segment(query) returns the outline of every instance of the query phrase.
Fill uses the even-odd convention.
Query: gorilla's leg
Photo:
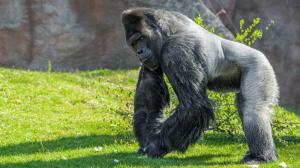
[[[239,112],[239,118],[240,116],[242,123],[243,121],[243,111],[242,113],[243,102],[244,102],[241,94],[239,93],[237,93],[236,96],[235,100],[235,104],[237,108],[238,114]]]
[[[240,102],[238,106],[240,111],[240,115],[242,115],[243,127],[249,148],[248,154],[244,157],[243,162],[249,162],[253,161],[260,162],[265,161],[263,162],[275,161],[277,158],[275,147],[272,136],[271,127],[271,120],[273,112],[273,106],[277,103],[278,95],[278,87],[275,75],[272,67],[266,57],[260,52],[256,50],[238,43],[226,40],[222,40],[222,49],[226,58],[240,67],[241,75],[240,98],[237,98]]]
[[[273,141],[271,129],[271,116],[272,110],[270,105],[265,105],[266,102],[259,103],[252,100],[246,100],[243,109],[243,120],[244,130],[247,142],[250,150],[243,160],[243,162],[254,161],[259,161],[257,162],[263,161],[267,162],[271,161],[275,161],[277,157],[276,156],[275,146]]]
[[[273,112],[273,105],[276,98],[276,86],[277,86],[273,71],[273,70],[267,67],[262,67],[258,66],[254,68],[248,69],[246,73],[242,74],[241,92],[239,105],[240,107],[243,122],[243,126],[246,138],[250,151],[246,155],[243,160],[243,162],[265,162],[274,161],[278,158],[275,149],[275,145],[273,141],[271,129],[271,119]]]
[[[142,67],[140,71],[136,92],[134,103],[134,132],[140,146],[140,148],[138,152],[143,153],[143,148],[147,145],[149,137],[158,132],[161,124],[159,120],[162,118],[162,110],[169,102],[169,95],[168,90],[163,78],[163,74],[160,68],[154,71],[151,71],[145,67]]]

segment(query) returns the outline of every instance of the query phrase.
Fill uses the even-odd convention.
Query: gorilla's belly
[[[228,64],[224,66],[220,66],[223,68],[220,68],[219,72],[220,72],[218,75],[213,78],[209,79],[208,83],[207,85],[208,89],[215,91],[221,91],[226,92],[230,91],[235,92],[239,92],[240,84],[241,73],[239,67],[236,65],[232,64]]]

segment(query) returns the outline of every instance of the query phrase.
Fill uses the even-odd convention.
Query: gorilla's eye
[[[141,41],[145,39],[144,36],[140,36],[142,37],[139,37],[137,41]]]
[[[140,42],[144,40],[146,38],[144,36],[140,36],[139,38],[132,43],[132,47],[136,49],[138,42]]]
[[[132,46],[136,46],[138,42],[142,41],[146,38],[143,36],[139,37],[132,45]]]

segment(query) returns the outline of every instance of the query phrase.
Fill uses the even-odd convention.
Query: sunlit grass
[[[241,135],[237,138],[222,134],[209,132],[184,154],[176,153],[171,153],[162,159],[150,159],[146,157],[141,157],[135,153],[137,146],[132,131],[133,97],[138,74],[136,70],[119,70],[115,71],[105,70],[100,70],[88,72],[62,73],[38,72],[0,68],[0,167],[110,167],[228,167],[246,167],[240,164],[240,160],[246,151],[247,147]],[[280,158],[278,162],[269,164],[261,164],[261,167],[277,167],[282,160],[292,167],[300,167],[300,133],[298,132],[291,136],[286,133],[281,135],[286,141],[277,141]],[[276,109],[293,121],[300,122],[300,114],[281,108]],[[102,147],[102,150],[95,150],[95,147]]]

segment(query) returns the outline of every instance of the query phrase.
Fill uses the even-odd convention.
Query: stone
[[[173,10],[181,11],[192,18],[201,13],[204,17],[207,24],[214,27],[229,38],[234,38],[231,34],[222,24],[205,6],[201,1],[194,1],[190,0],[186,1],[174,1],[168,0],[158,4],[157,1],[125,0],[114,1],[108,0],[84,0],[42,0],[0,0],[0,65],[6,66],[26,68],[40,70],[47,70],[50,63],[53,70],[65,71],[80,70],[88,70],[100,68],[132,68],[140,66],[138,60],[125,43],[124,34],[121,22],[121,12],[126,9],[132,6],[141,5],[160,7]],[[196,5],[187,5],[191,3]]]
[[[2,0],[0,3],[0,65],[5,66],[28,67],[33,57],[32,52],[31,30],[29,21],[29,17],[27,11],[27,4],[25,0]]]

